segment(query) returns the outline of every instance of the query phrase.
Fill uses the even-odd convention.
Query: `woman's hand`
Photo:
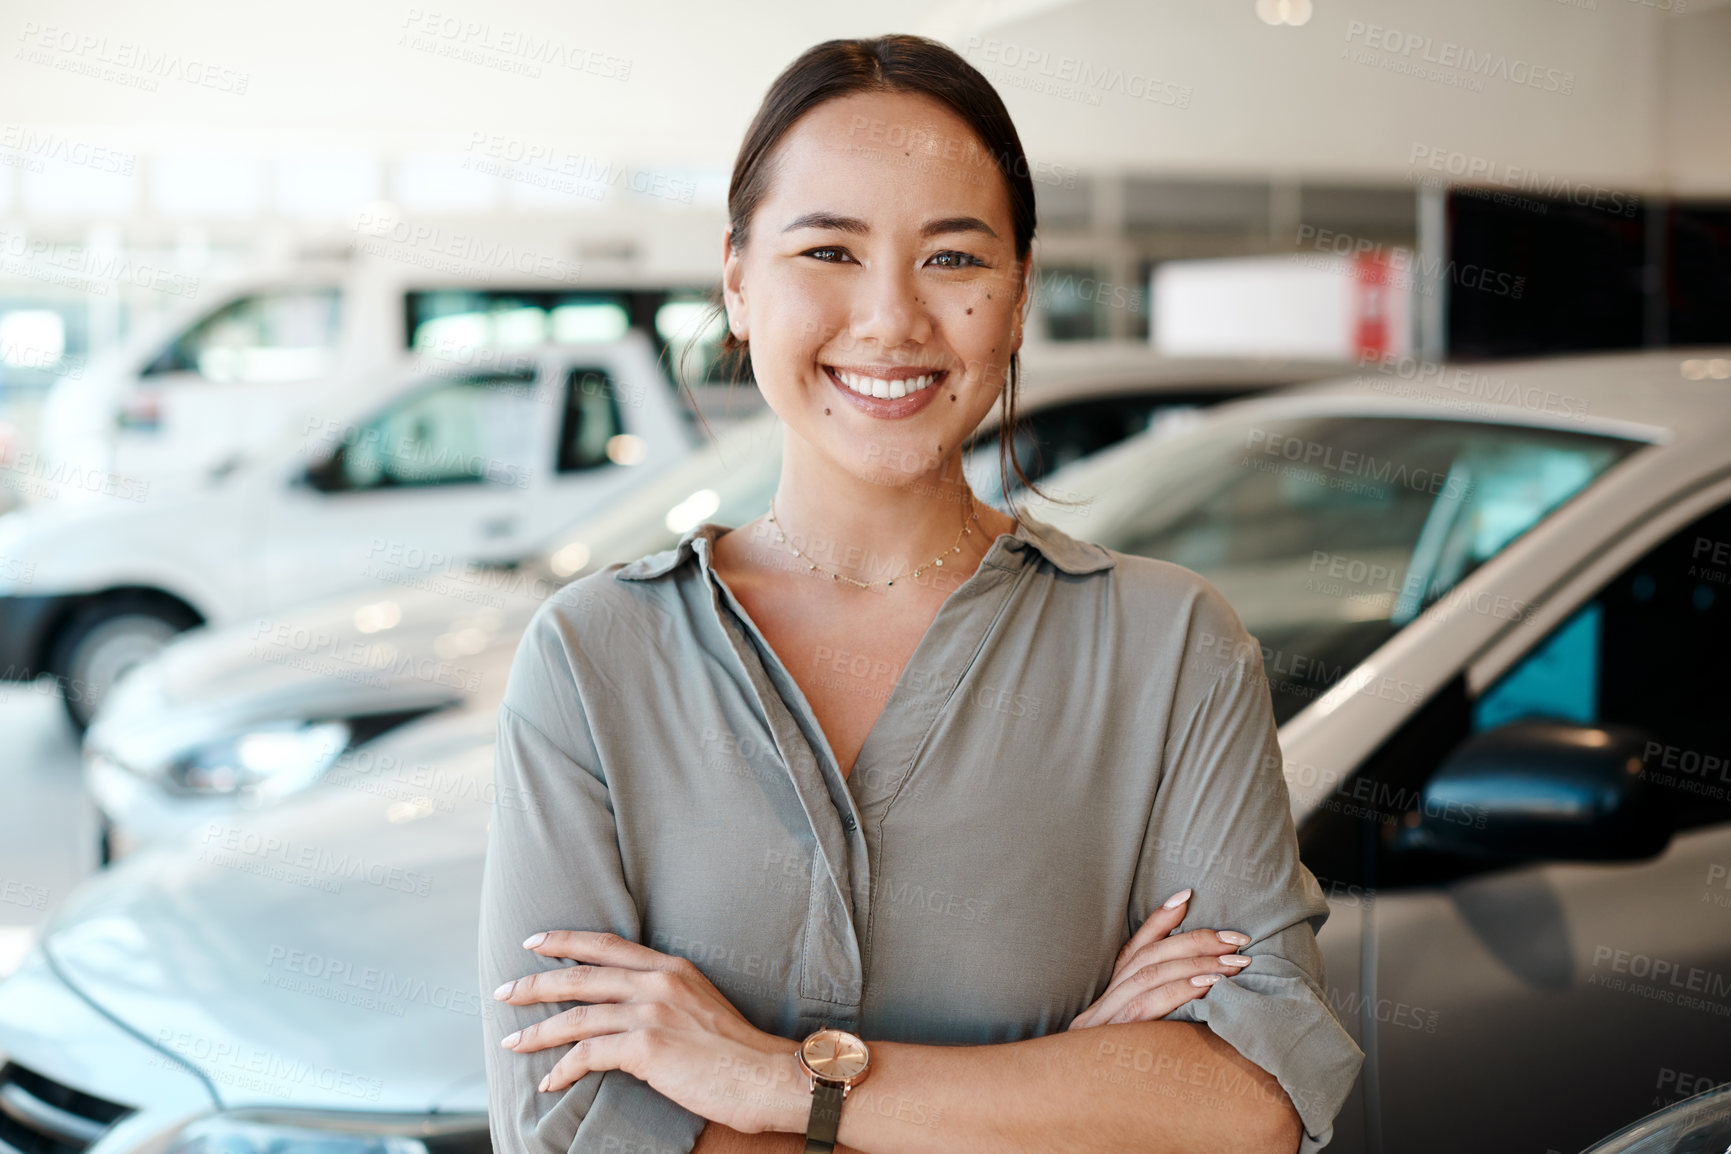
[[[1248,936],[1234,931],[1194,930],[1171,939],[1165,936],[1183,920],[1191,889],[1174,895],[1148,918],[1119,953],[1107,990],[1067,1026],[1069,1030],[1125,1022],[1159,1020],[1192,999],[1203,997],[1220,977],[1240,972],[1252,960],[1232,952],[1251,941]]]
[[[501,1039],[501,1046],[523,1053],[574,1043],[541,1083],[541,1091],[561,1091],[592,1071],[616,1069],[631,1073],[692,1112],[744,1133],[803,1128],[811,1098],[794,1055],[798,1044],[762,1031],[750,1024],[692,963],[611,934],[585,931],[554,931],[532,936],[524,945],[544,957],[573,958],[583,964],[534,973],[501,986],[493,997],[514,1005],[574,1001],[582,1003]]]

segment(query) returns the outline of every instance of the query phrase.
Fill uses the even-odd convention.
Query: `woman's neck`
[[[986,553],[997,534],[1014,531],[1013,519],[973,497],[964,479],[959,456],[948,456],[938,467],[903,484],[876,484],[837,466],[789,433],[774,509],[779,529],[819,564],[869,580],[881,580],[905,568],[927,565],[938,556],[975,561]],[[950,552],[959,542],[961,555]],[[972,532],[960,533],[965,523]]]

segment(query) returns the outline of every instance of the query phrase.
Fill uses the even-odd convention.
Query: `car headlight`
[[[198,795],[226,794],[244,791],[273,796],[289,793],[306,786],[324,772],[349,745],[351,734],[347,721],[286,722],[260,727],[201,746],[171,763],[167,768],[168,783],[180,792]]]
[[[245,1109],[210,1115],[185,1124],[163,1154],[488,1154],[491,1148],[486,1114],[370,1114],[357,1112],[268,1109]]]
[[[206,742],[170,761],[160,772],[171,789],[185,795],[206,797],[245,793],[267,800],[275,800],[313,784],[345,753],[433,710],[421,708],[406,711],[330,720],[291,720],[257,725],[242,732]]]

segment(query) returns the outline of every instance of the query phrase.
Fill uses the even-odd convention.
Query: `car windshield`
[[[1073,535],[1120,551],[1170,561],[1201,573],[1223,592],[1262,647],[1277,722],[1284,722],[1323,693],[1415,617],[1643,442],[1543,427],[1382,416],[1272,416],[1260,409],[1231,414],[1171,437],[1151,433],[1042,483],[1053,500],[1028,503],[1028,513]],[[1521,606],[1501,607],[1514,620]]]

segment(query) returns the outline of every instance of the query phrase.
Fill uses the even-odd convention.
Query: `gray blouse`
[[[997,1044],[1060,1031],[1107,987],[1117,951],[1160,903],[1186,886],[1195,889],[1183,926],[1242,930],[1253,964],[1167,1016],[1202,1023],[1281,1082],[1305,1123],[1300,1154],[1323,1148],[1364,1057],[1326,1002],[1317,933],[1329,912],[1318,882],[1300,861],[1260,650],[1220,592],[1190,569],[1077,541],[1048,524],[1027,520],[995,539],[977,570],[948,595],[899,678],[855,655],[818,650],[812,672],[888,698],[845,780],[799,686],[710,564],[720,525],[699,524],[669,550],[593,573],[563,588],[539,608],[516,653],[498,719],[497,790],[482,884],[480,988],[569,963],[523,950],[522,939],[546,929],[604,929],[693,961],[758,1028],[796,1040],[827,1024],[873,1039],[932,1044]],[[570,1005],[505,1006],[483,997],[493,1145],[498,1154],[689,1152],[705,1122],[627,1073],[600,1071],[553,1095],[535,1088],[567,1047],[517,1055],[497,1039]],[[1138,1053],[1101,1061],[1100,1077],[1148,1092],[1188,1091],[1193,1075]]]

